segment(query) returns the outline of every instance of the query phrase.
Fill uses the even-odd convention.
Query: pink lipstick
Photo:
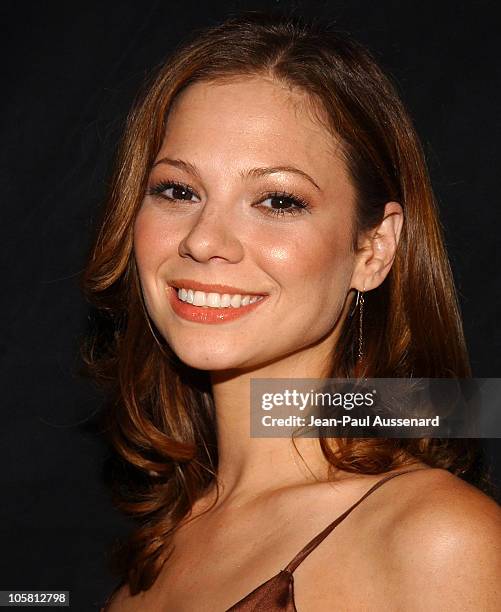
[[[175,313],[182,318],[189,321],[210,324],[215,324],[228,322],[244,316],[259,307],[265,301],[268,296],[264,294],[262,299],[253,303],[236,308],[230,307],[220,308],[195,306],[179,299],[176,287],[168,286],[169,300],[172,307]]]

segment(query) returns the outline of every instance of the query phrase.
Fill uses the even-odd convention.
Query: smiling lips
[[[184,288],[178,280],[175,286],[169,286],[169,299],[175,313],[182,318],[190,321],[210,324],[228,322],[240,317],[255,309],[262,302],[266,299],[267,294],[245,293],[235,293],[238,289],[232,287],[220,285],[203,285],[199,283],[186,283]],[[233,292],[231,293],[215,293],[216,288]],[[210,292],[196,289],[202,287],[211,288]],[[191,287],[186,290],[186,286]]]
[[[227,285],[217,284],[208,284],[189,279],[181,279],[172,280],[168,282],[169,285],[178,289],[180,288],[191,289],[194,291],[198,290],[204,292],[216,292],[222,294],[227,293],[233,295],[241,294],[239,295],[261,296],[266,294],[264,293],[258,293]]]

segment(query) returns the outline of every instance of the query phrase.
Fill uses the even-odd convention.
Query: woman
[[[108,428],[113,445],[131,468],[116,497],[120,508],[138,519],[138,527],[118,554],[123,579],[106,610],[190,611],[259,610],[492,610],[500,608],[500,512],[497,504],[472,484],[478,466],[474,447],[466,440],[298,438],[251,438],[249,432],[249,390],[251,378],[392,377],[466,377],[471,376],[454,287],[423,155],[411,122],[390,82],[365,50],[330,26],[259,13],[243,14],[198,34],[165,64],[130,116],[110,197],[82,283],[89,298],[109,318],[112,334],[101,329],[87,348],[86,361],[93,374],[111,388]]]

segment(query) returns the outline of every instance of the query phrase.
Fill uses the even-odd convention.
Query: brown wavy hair
[[[218,455],[214,405],[208,373],[184,365],[156,330],[145,309],[133,253],[133,224],[144,196],[149,172],[162,143],[169,111],[177,95],[191,83],[218,81],[248,75],[265,75],[307,93],[313,107],[323,110],[329,121],[324,127],[341,140],[343,156],[357,194],[354,249],[358,233],[375,227],[382,221],[385,202],[399,201],[404,211],[404,224],[394,263],[384,282],[365,296],[364,357],[361,368],[356,369],[357,317],[346,318],[330,368],[329,377],[471,377],[471,373],[454,284],[435,201],[419,139],[393,83],[367,50],[329,22],[272,12],[252,11],[233,15],[220,24],[195,32],[189,40],[177,48],[147,85],[128,118],[112,184],[81,282],[83,293],[94,308],[95,324],[82,347],[84,370],[106,389],[109,401],[103,415],[104,427],[118,458],[113,475],[115,505],[135,519],[135,529],[115,551],[115,567],[133,595],[152,586],[171,550],[170,541],[176,527],[189,515],[192,504],[217,482]],[[337,469],[355,473],[379,474],[420,459],[431,466],[444,468],[482,488],[485,484],[480,449],[472,439],[335,439],[340,447],[335,451],[328,437],[319,441],[326,459]]]

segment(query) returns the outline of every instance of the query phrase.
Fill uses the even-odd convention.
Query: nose
[[[221,259],[231,262],[238,262],[243,256],[243,246],[238,237],[238,223],[230,212],[232,207],[223,205],[215,201],[211,202],[207,201],[200,213],[191,224],[188,232],[179,244],[178,250],[180,257],[191,258],[198,262],[206,262],[212,259]]]

